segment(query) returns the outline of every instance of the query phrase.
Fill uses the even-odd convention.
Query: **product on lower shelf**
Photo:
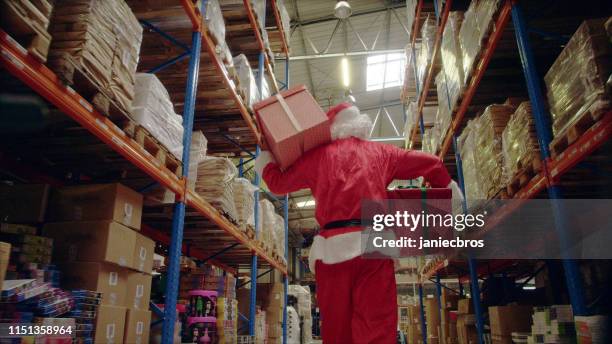
[[[570,126],[585,113],[596,115],[611,108],[610,95],[606,90],[606,82],[612,70],[612,46],[604,28],[604,23],[607,18],[586,20],[579,27],[544,77],[547,91],[547,96],[553,122],[552,126],[554,135],[560,135]]]
[[[253,213],[254,215],[254,193],[257,189],[248,179],[242,178],[235,178],[233,182],[233,190],[234,200],[239,228],[244,231],[248,225],[253,226],[254,222]]]
[[[553,343],[568,344],[575,343],[576,339],[576,333],[574,323],[574,318],[571,305],[555,305],[546,307],[534,307],[534,311],[532,315],[532,320],[531,333],[528,337],[528,343]]]

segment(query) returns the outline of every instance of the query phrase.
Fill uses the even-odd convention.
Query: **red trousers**
[[[316,261],[316,293],[322,321],[322,336],[324,344],[395,344],[397,340],[397,324],[398,318],[396,285],[393,260],[384,259],[364,259],[359,256],[350,260],[335,264],[325,264],[320,261]]]

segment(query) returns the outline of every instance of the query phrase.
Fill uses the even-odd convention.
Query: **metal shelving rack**
[[[274,269],[280,271],[287,287],[287,266],[269,255],[261,245],[242,232],[209,203],[187,188],[187,178],[189,159],[189,149],[184,149],[182,158],[183,172],[181,177],[153,161],[147,151],[133,140],[108,118],[98,112],[90,103],[71,88],[64,85],[52,71],[31,56],[5,32],[0,29],[0,63],[8,72],[61,111],[150,178],[157,184],[173,192],[176,196],[176,202],[173,207],[172,231],[169,235],[143,224],[142,233],[158,242],[169,246],[168,281],[166,295],[166,304],[176,304],[178,294],[180,258],[183,254],[208,262],[234,274],[238,270],[214,258],[240,244],[252,253],[252,281],[257,281],[257,257],[261,258]],[[205,49],[224,85],[230,92],[238,111],[257,142],[261,142],[261,135],[251,114],[236,91],[232,87],[232,82],[224,71],[224,67],[216,53],[215,45],[202,19],[206,1],[201,2],[202,8],[197,8],[190,0],[181,0],[181,4],[192,25],[191,47],[180,55],[163,63],[150,72],[156,72],[189,57],[189,62],[183,116],[184,133],[183,146],[190,147],[193,126],[202,46]],[[183,230],[187,207],[194,209],[199,215],[206,218],[232,238],[236,243],[219,252],[213,253],[183,243]],[[172,343],[177,315],[175,307],[165,307],[163,311],[152,304],[152,310],[163,319],[162,343]],[[273,82],[274,90],[278,91],[272,69],[265,57],[264,46],[251,10],[249,1],[245,0],[245,6],[249,5],[250,21],[261,48],[259,70],[267,70]],[[285,260],[288,252],[288,196],[283,201],[285,220]],[[287,42],[282,41],[287,58],[285,67],[286,77],[285,88],[289,81],[288,68],[289,64]],[[171,36],[153,27],[154,31],[174,43],[178,42]],[[283,342],[286,342],[286,308],[283,323]],[[250,301],[253,311],[255,302],[255,283],[253,287]],[[250,328],[254,329],[255,317],[253,313],[248,320]],[[260,89],[263,75],[259,74]],[[273,0],[274,11],[279,12]],[[282,28],[278,14],[278,27]]]
[[[463,128],[464,118],[481,81],[511,18],[513,25],[530,102],[532,106],[540,149],[543,169],[538,173],[522,188],[513,197],[520,200],[532,199],[546,190],[553,203],[553,216],[556,229],[560,238],[565,237],[567,223],[564,215],[563,204],[555,200],[563,198],[560,186],[562,177],[599,148],[606,144],[612,135],[612,110],[606,113],[575,142],[553,159],[548,148],[552,138],[549,120],[550,116],[546,109],[544,96],[542,95],[540,77],[535,66],[536,61],[530,44],[529,29],[520,7],[515,0],[503,0],[492,31],[483,49],[480,59],[476,61],[476,65],[457,110],[453,114],[452,123],[442,142],[439,157],[444,160],[452,144],[455,152],[455,162],[460,187],[464,190],[462,163],[460,154],[456,146],[457,136]],[[407,146],[411,148],[416,138],[417,127],[420,128],[421,140],[424,130],[422,111],[433,75],[435,60],[439,50],[440,40],[452,2],[447,0],[440,17],[437,1],[433,1],[435,13],[439,24],[431,64],[428,68],[423,90],[419,90],[416,79],[417,109],[417,122],[413,128],[407,132]],[[588,311],[585,303],[583,286],[576,262],[570,259],[563,259],[566,282],[573,310],[575,315],[587,315]],[[435,283],[437,287],[436,297],[440,298],[440,288],[445,287],[440,281],[441,271],[455,256],[439,260],[420,275],[419,298],[423,301],[422,283],[429,280]],[[522,202],[512,202],[510,206],[503,206],[492,214],[481,234],[491,231],[509,215],[520,207]],[[476,259],[468,259],[467,270],[472,295],[480,295],[478,279],[480,274]],[[473,297],[479,343],[483,343],[484,324],[483,310],[478,297]],[[424,0],[419,0],[415,12],[415,17],[411,34],[412,54],[414,59],[416,38]],[[404,99],[407,88],[406,80],[402,90]],[[424,325],[424,309],[421,308],[421,320]],[[423,342],[427,343],[426,333],[423,329]],[[465,202],[464,209],[468,210]]]

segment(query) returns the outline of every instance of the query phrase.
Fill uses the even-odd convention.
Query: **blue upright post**
[[[541,156],[545,160],[550,157],[549,145],[551,141],[550,117],[546,109],[535,64],[535,60],[530,44],[527,25],[521,10],[517,4],[512,5],[512,17],[524,73],[536,127]],[[550,186],[547,191],[552,203],[552,210],[561,249],[564,255],[563,264],[565,272],[566,282],[574,315],[587,315],[587,308],[585,302],[581,276],[576,262],[566,255],[566,248],[571,247],[567,234],[569,231],[563,202],[559,200],[563,198],[560,186]]]
[[[245,159],[241,158],[239,160],[239,167],[238,169],[239,177],[243,177],[244,172],[244,168],[243,163],[244,165],[244,160]]]
[[[256,307],[256,289],[257,285],[258,259],[256,254],[253,253],[251,263],[251,283],[250,298],[249,321],[249,335],[254,337],[255,333]],[[254,192],[254,211],[255,233],[255,238],[257,238],[259,233],[259,196],[260,176],[255,172],[255,177],[254,184],[257,188]],[[263,79],[265,70],[264,61],[264,56],[265,52],[263,51],[259,52],[257,84],[260,94],[260,100],[263,95]],[[260,147],[257,145],[255,156],[257,157],[260,152]],[[265,24],[265,10],[263,16],[262,20]],[[265,0],[263,7],[265,8]]]
[[[427,344],[427,330],[425,320],[425,315],[424,300],[423,289],[422,284],[419,284],[419,290],[420,310],[421,330],[422,334],[423,344]]]
[[[470,288],[475,311],[478,339],[478,344],[483,344],[484,325],[483,314],[480,301],[480,292],[478,283],[477,266],[476,260],[470,257],[469,256],[468,261],[470,273]],[[465,195],[465,187],[463,175],[461,155],[458,148],[456,136],[453,134],[453,144],[455,155],[459,185],[464,195]],[[463,211],[467,213],[467,199],[464,197],[462,204]],[[462,285],[460,283],[460,290],[462,289]]]
[[[176,305],[177,301],[180,269],[180,260],[182,248],[184,219],[185,215],[185,204],[183,199],[174,204],[171,239],[169,249],[169,261],[167,271],[167,285],[165,298],[164,319],[162,334],[162,343],[166,344],[170,344],[174,342],[174,333],[176,318]],[[184,129],[182,163],[183,163],[182,173],[184,178],[188,178],[189,155],[193,125],[197,85],[198,81],[201,43],[201,32],[193,32],[192,37],[191,54],[189,66],[185,97],[183,117],[183,123]]]

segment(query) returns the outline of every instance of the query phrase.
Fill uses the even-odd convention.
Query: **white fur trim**
[[[270,163],[274,163],[276,161],[275,160],[272,154],[268,151],[261,151],[255,161],[254,168],[255,172],[260,176],[262,176],[264,168]]]
[[[310,270],[315,274],[315,264],[317,260],[321,260],[324,264],[334,264],[344,262],[354,258],[360,256],[365,252],[362,246],[362,240],[366,240],[362,236],[362,231],[357,231],[340,234],[326,238],[319,235],[315,236],[309,254],[308,260]],[[396,248],[385,248],[384,253],[376,249],[370,249],[369,253],[378,252],[383,253],[387,256],[397,257],[400,251]],[[395,239],[394,233],[390,231],[382,232],[383,238],[391,240]]]
[[[331,132],[332,140],[347,138],[352,136],[363,139],[368,139],[369,137],[372,126],[372,122],[370,118],[367,114],[362,114],[357,107],[352,106],[339,112],[334,118],[331,128]]]

